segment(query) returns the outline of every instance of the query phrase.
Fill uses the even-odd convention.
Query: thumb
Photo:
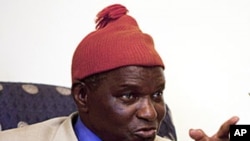
[[[190,137],[196,141],[200,141],[204,140],[205,141],[205,138],[208,136],[200,129],[190,129],[189,132]]]

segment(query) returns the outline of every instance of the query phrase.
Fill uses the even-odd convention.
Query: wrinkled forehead
[[[161,83],[165,83],[165,79],[163,69],[162,67],[158,67],[156,66],[152,67],[136,66],[125,66],[127,67],[122,67],[111,71],[104,76],[107,77],[107,80],[112,80],[122,82],[120,81],[125,81],[124,83],[127,81],[131,82],[136,81],[134,82],[143,81],[147,81],[151,83],[155,83],[156,82]]]

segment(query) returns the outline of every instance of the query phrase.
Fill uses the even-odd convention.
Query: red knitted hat
[[[164,68],[164,65],[161,58],[155,50],[153,40],[150,35],[143,33],[139,28],[135,19],[130,16],[126,14],[128,10],[123,6],[119,4],[114,4],[104,9],[98,13],[96,23],[96,30],[87,35],[80,43],[76,49],[73,56],[72,65],[72,81],[82,79],[88,76],[98,73],[110,70],[124,66],[129,66],[133,65],[140,66],[160,66]]]

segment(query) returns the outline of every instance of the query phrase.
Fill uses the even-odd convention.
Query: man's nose
[[[141,101],[142,102],[139,107],[137,111],[137,117],[141,119],[143,119],[149,121],[153,121],[157,119],[157,113],[155,108],[154,103],[151,98],[146,98]]]

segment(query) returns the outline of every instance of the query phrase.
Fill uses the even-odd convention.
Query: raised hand
[[[236,116],[235,116],[231,118],[222,124],[220,128],[217,133],[210,137],[206,135],[204,131],[201,129],[191,129],[189,130],[189,134],[192,139],[196,141],[229,141],[229,135],[230,125],[235,125],[239,120],[240,119]]]

